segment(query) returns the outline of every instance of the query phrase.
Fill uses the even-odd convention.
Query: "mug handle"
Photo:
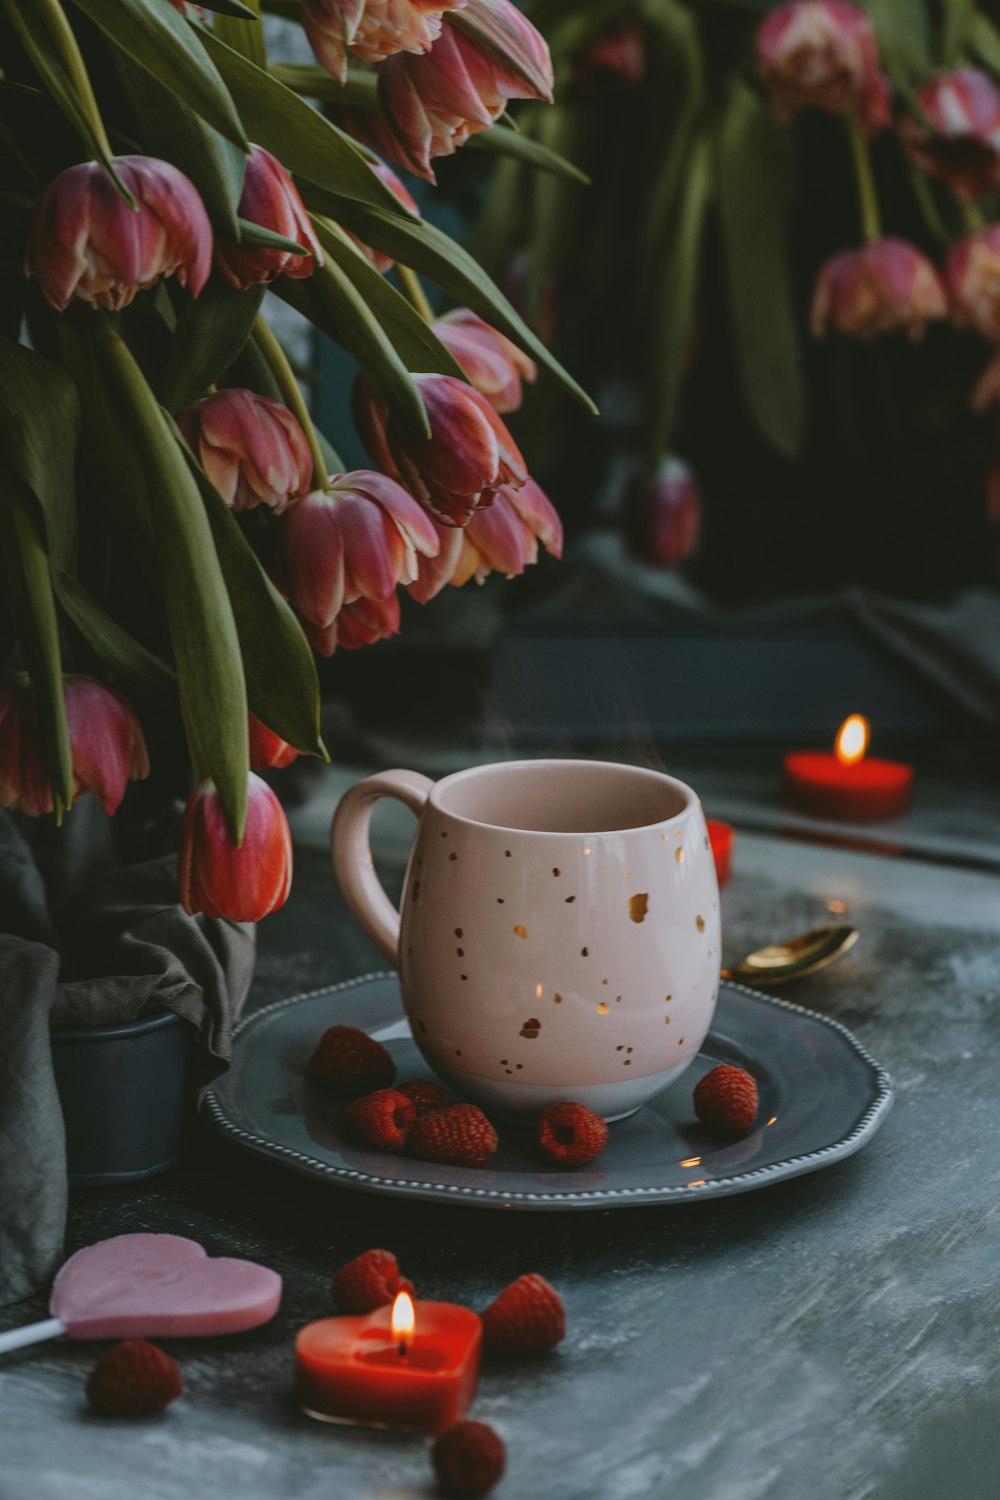
[[[422,774],[402,769],[393,769],[367,777],[350,788],[339,802],[331,824],[331,853],[335,874],[349,908],[368,937],[373,941],[393,967],[398,969],[400,914],[387,895],[374,869],[369,837],[370,821],[375,802],[382,796],[392,796],[401,801],[419,817],[434,784],[432,780]]]

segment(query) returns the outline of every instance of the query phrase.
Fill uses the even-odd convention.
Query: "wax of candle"
[[[728,881],[731,871],[734,835],[732,826],[722,821],[707,819],[707,828],[712,852],[716,868],[718,882],[720,887]]]
[[[914,772],[909,765],[865,756],[868,734],[867,721],[855,714],[842,725],[833,752],[796,752],[786,755],[783,763],[786,794],[793,806],[811,816],[849,822],[873,822],[899,816],[909,804]]]
[[[295,1344],[298,1400],[306,1413],[322,1420],[436,1433],[462,1419],[474,1394],[478,1373],[482,1333],[480,1317],[468,1309],[449,1303],[416,1301],[413,1339],[402,1353],[399,1340],[392,1332],[390,1307],[382,1307],[367,1315],[334,1317],[311,1323],[299,1332]]]

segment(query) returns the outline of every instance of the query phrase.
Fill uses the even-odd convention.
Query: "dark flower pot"
[[[185,1111],[189,1039],[189,1028],[172,1012],[160,1011],[150,1016],[106,1027],[59,1030],[52,1033],[53,1066],[65,1124],[70,1187],[92,1186],[146,1179],[168,1169],[178,1158]]]

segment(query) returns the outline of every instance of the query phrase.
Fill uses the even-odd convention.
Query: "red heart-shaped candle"
[[[170,1234],[135,1233],[118,1236],[80,1250],[65,1263],[55,1279],[50,1304],[51,1315],[61,1321],[68,1336],[77,1338],[194,1337],[236,1333],[261,1325],[274,1316],[280,1302],[282,1282],[278,1273],[251,1261],[224,1257],[212,1258],[198,1242]]]

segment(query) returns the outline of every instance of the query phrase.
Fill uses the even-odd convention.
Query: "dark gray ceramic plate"
[[[884,1120],[892,1100],[891,1080],[846,1028],[817,1014],[737,985],[722,983],[714,1024],[699,1056],[679,1081],[631,1117],[611,1126],[608,1147],[594,1163],[570,1170],[548,1171],[534,1152],[530,1129],[501,1125],[501,1147],[486,1169],[448,1167],[355,1147],[340,1133],[341,1106],[303,1076],[303,1067],[322,1031],[335,1024],[363,1025],[391,1050],[401,1078],[433,1077],[411,1038],[394,974],[376,974],[278,1002],[249,1017],[237,1030],[232,1069],[205,1094],[203,1107],[210,1121],[244,1148],[320,1180],[394,1196],[465,1203],[475,1206],[542,1210],[621,1207],[690,1200],[747,1191],[829,1165],[860,1149]],[[760,1091],[759,1125],[747,1139],[722,1144],[700,1129],[690,1105],[696,1080],[720,1061],[744,1066],[756,1077]]]

